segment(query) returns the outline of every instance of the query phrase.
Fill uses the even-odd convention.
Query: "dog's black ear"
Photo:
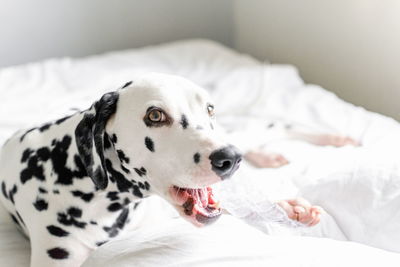
[[[104,94],[99,101],[95,102],[93,106],[87,111],[85,113],[83,118],[77,126],[75,130],[75,134],[77,147],[80,157],[86,169],[87,173],[91,178],[98,189],[105,189],[108,184],[108,178],[105,161],[104,153],[105,145],[109,144],[108,136],[105,132],[105,128],[108,120],[116,111],[119,94],[115,92]],[[93,147],[95,148],[95,152],[93,151]]]

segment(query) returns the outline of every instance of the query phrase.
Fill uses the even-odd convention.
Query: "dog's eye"
[[[155,109],[151,111],[150,111],[148,115],[148,119],[152,122],[162,122],[166,121],[166,117],[164,113],[161,110]]]
[[[213,117],[215,115],[214,110],[214,106],[210,104],[207,105],[207,110],[210,117]]]
[[[165,112],[160,108],[154,106],[150,106],[147,110],[143,120],[147,127],[160,127],[168,125],[171,125],[173,122],[172,118]]]

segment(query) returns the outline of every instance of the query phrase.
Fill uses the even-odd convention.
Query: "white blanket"
[[[237,142],[242,147],[253,146],[263,142],[262,136],[250,137],[253,132],[260,133],[267,118],[275,118],[300,124],[316,131],[345,134],[362,142],[362,148],[321,148],[294,141],[277,140],[267,148],[283,153],[292,163],[288,166],[275,170],[258,170],[244,164],[235,179],[235,186],[244,186],[259,193],[241,195],[245,207],[251,210],[263,200],[267,207],[272,200],[300,195],[325,208],[328,213],[319,227],[299,233],[354,241],[400,253],[400,174],[399,170],[400,136],[400,125],[393,120],[346,103],[321,88],[304,84],[294,67],[264,64],[209,41],[194,40],[141,49],[124,51],[80,59],[56,59],[0,70],[0,94],[2,101],[0,108],[0,144],[17,129],[24,128],[64,115],[72,108],[86,108],[104,92],[115,89],[142,72],[158,71],[182,75],[204,86],[215,97],[218,118],[225,127],[232,130],[251,129],[250,133],[244,133]],[[400,259],[400,255],[353,243],[314,238],[283,236],[267,236],[231,217],[226,217],[204,231],[197,231],[178,219],[172,219],[168,227],[159,229],[151,224],[129,240],[122,240],[99,249],[85,266],[101,266],[100,262],[108,262],[102,257],[116,257],[111,261],[118,266],[128,266],[128,263],[139,262],[139,266],[165,266],[166,261],[172,266],[196,265],[201,266],[267,266],[331,266],[361,266],[360,260],[369,263],[388,262],[383,266],[396,266]],[[0,266],[25,266],[29,259],[27,242],[12,229],[6,214],[0,214]],[[133,246],[132,250],[122,251],[120,248]],[[165,205],[158,202],[157,207]],[[271,231],[276,234],[282,231]]]
[[[303,84],[294,67],[288,66],[261,65],[239,68],[220,81],[220,85],[212,92],[221,110],[222,121],[227,128],[241,132],[235,139],[238,144],[247,149],[263,144],[268,137],[267,121],[275,118],[296,124],[314,132],[333,133],[350,136],[362,143],[362,147],[345,147],[341,148],[325,147],[318,147],[298,141],[277,139],[266,145],[266,150],[282,153],[292,163],[279,169],[260,170],[244,165],[234,179],[236,188],[248,187],[247,194],[243,192],[234,192],[242,196],[242,203],[259,211],[263,195],[268,195],[270,201],[299,195],[324,208],[333,217],[327,216],[318,227],[305,231],[307,235],[321,236],[355,241],[393,251],[400,252],[400,124],[391,119],[354,106],[339,99],[334,95],[317,86]],[[258,194],[252,194],[256,187]]]

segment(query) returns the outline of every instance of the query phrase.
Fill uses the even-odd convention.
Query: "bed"
[[[214,225],[198,230],[182,220],[161,199],[151,198],[145,205],[164,211],[149,215],[147,226],[133,232],[132,236],[101,246],[83,266],[377,266],[398,266],[400,259],[400,126],[397,121],[345,102],[319,86],[304,84],[294,66],[270,64],[236,52],[217,43],[206,40],[187,40],[157,46],[114,52],[82,58],[56,58],[0,70],[0,145],[15,131],[86,108],[101,94],[119,87],[140,73],[153,71],[177,74],[190,79],[207,89],[216,102],[218,120],[229,132],[239,133],[234,139],[240,147],[255,146],[262,142],[266,119],[288,121],[314,131],[347,135],[361,142],[362,147],[317,147],[293,140],[276,140],[268,145],[268,149],[283,153],[292,163],[279,169],[256,169],[244,163],[237,175],[226,184],[220,184],[218,190],[225,193],[224,198],[228,201],[237,196],[243,209],[234,216],[225,215]],[[250,220],[245,216],[250,212],[261,214],[264,206],[276,200],[300,195],[325,209],[321,224],[312,228],[291,228],[254,218]],[[18,233],[5,211],[0,206],[0,266],[29,266],[29,242]]]

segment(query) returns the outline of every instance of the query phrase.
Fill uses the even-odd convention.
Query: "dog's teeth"
[[[219,209],[220,207],[220,202],[214,202],[216,203],[208,204],[208,208],[209,207],[213,209]]]

